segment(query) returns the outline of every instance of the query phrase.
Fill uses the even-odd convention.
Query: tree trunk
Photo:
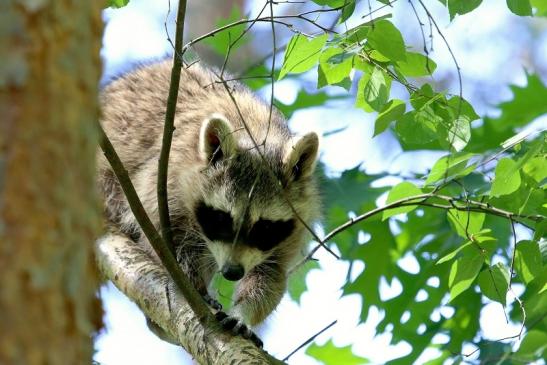
[[[0,302],[0,364],[90,364],[93,348],[91,334],[100,327],[102,311],[96,292],[99,283],[91,247],[100,230],[100,211],[95,187],[96,121],[98,117],[98,83],[100,75],[99,53],[102,27],[100,13],[102,1],[1,0],[0,5],[0,275],[1,279]]]

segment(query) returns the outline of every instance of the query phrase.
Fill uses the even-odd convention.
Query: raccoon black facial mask
[[[270,250],[280,243],[290,235],[294,228],[294,220],[282,221],[261,220],[261,219],[254,224],[249,233],[248,237],[248,241],[251,246],[259,249],[262,251],[266,251]]]
[[[198,222],[202,228],[203,232],[210,240],[230,241],[234,239],[233,220],[229,213],[209,207],[205,203],[201,202],[196,209],[196,215]]]
[[[290,236],[294,228],[294,220],[282,221],[276,221],[260,219],[251,228],[247,233],[245,229],[239,231],[238,241],[262,251],[269,251],[285,239]],[[209,207],[203,201],[196,207],[196,217],[205,235],[211,240],[216,240],[231,243],[235,238],[235,232],[232,218],[229,213]]]

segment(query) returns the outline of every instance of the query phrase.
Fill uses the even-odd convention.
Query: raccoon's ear
[[[199,150],[200,156],[211,164],[214,164],[221,160],[234,154],[236,148],[236,144],[234,139],[232,126],[224,116],[219,114],[214,114],[204,121],[201,127],[199,139]]]
[[[293,180],[297,180],[303,177],[309,176],[313,173],[316,163],[318,155],[319,141],[318,135],[315,132],[311,132],[300,137],[294,137],[291,144],[288,149],[284,160],[289,177]]]

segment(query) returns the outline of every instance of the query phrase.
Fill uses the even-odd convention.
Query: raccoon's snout
[[[242,265],[240,264],[232,264],[226,263],[222,268],[222,275],[228,280],[233,281],[237,281],[241,279],[244,275],[244,269]]]

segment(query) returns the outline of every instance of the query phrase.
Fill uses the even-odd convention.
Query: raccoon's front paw
[[[213,309],[217,311],[221,311],[222,310],[222,306],[220,302],[219,302],[208,294],[206,294],[202,296],[202,297],[207,304]]]
[[[240,320],[234,317],[229,316],[224,312],[220,311],[215,314],[215,316],[223,329],[231,332],[235,335],[240,335],[244,338],[251,340],[257,347],[262,348],[263,344],[262,340]]]

